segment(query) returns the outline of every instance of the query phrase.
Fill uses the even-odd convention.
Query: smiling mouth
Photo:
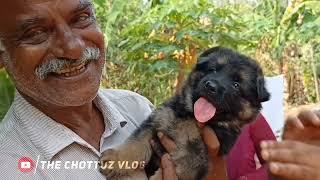
[[[67,77],[76,76],[80,74],[85,71],[85,70],[87,66],[88,65],[84,62],[76,66],[72,67],[67,67],[63,69],[61,69],[61,70],[54,73],[53,74],[64,77]]]

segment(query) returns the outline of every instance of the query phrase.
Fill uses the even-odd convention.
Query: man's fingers
[[[263,159],[270,162],[275,161],[279,162],[294,163],[300,164],[311,165],[314,160],[316,160],[316,157],[313,157],[314,151],[318,151],[313,146],[299,142],[289,141],[284,141],[282,142],[263,142],[261,145],[262,148],[261,155]]]
[[[204,127],[203,130],[203,139],[206,145],[207,145],[208,151],[212,156],[217,156],[217,155],[219,151],[220,144],[218,139],[215,133],[212,129],[208,127]]]
[[[285,125],[285,129],[287,130],[294,129],[303,129],[304,127],[304,126],[300,120],[295,116],[289,115],[286,119]]]
[[[307,144],[303,142],[291,140],[286,140],[278,142],[279,141],[265,140],[267,141],[262,141],[260,145],[261,149],[285,149],[283,148],[290,149],[304,150],[309,149],[314,147],[314,146]]]
[[[167,136],[162,133],[163,132],[158,132],[157,134],[160,141],[163,146],[167,152],[171,153],[177,150],[177,147],[174,141]]]
[[[170,159],[170,155],[168,154],[166,154],[162,156],[161,161],[162,172],[163,180],[178,180],[176,173],[174,164],[173,163]]]
[[[151,148],[152,146],[153,151],[159,158],[162,157],[163,153],[161,150],[161,147],[158,146],[162,146],[158,143],[157,143],[152,139],[150,142]]]
[[[279,142],[271,140],[265,140],[267,141],[262,141],[260,145],[261,149],[275,149],[284,148],[288,148],[290,149],[298,146],[302,144],[301,142],[289,140],[286,140]]]
[[[205,145],[206,143],[207,149],[208,151],[210,156],[217,156],[218,152],[219,152],[220,144],[218,139],[215,133],[212,129],[208,127],[203,123],[198,122],[197,124],[202,130],[202,137],[204,141]]]
[[[288,163],[273,162],[269,164],[269,166],[270,172],[274,174],[285,178],[292,179],[292,177],[295,177],[295,179],[304,180],[311,180],[315,179],[316,175],[315,176],[315,171],[318,171],[316,170],[311,168],[303,165],[292,164]]]
[[[161,158],[161,165],[162,169],[173,169],[173,171],[175,167],[172,161],[171,160],[170,155],[168,153],[164,154]]]
[[[316,114],[319,119],[320,117],[320,109],[315,109],[311,112],[315,113],[315,116]]]
[[[298,150],[294,151],[287,149],[282,149],[274,150],[271,149],[267,150],[262,150],[261,154],[263,158],[264,159],[268,161],[273,161],[289,163],[293,163],[304,164],[306,161],[307,156],[305,156],[305,152],[301,151]]]
[[[313,112],[309,110],[302,110],[298,115],[298,119],[300,119],[300,120],[304,126],[320,126],[320,120],[318,116]]]

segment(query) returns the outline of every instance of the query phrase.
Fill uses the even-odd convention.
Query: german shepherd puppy
[[[130,136],[126,142],[115,149],[106,150],[102,155],[100,162],[103,164],[112,161],[142,161],[149,162],[153,153],[152,147],[150,145],[150,140],[157,138],[156,133],[160,131],[172,138],[177,145],[178,149],[176,152],[170,154],[172,159],[176,166],[176,171],[179,179],[186,180],[202,179],[206,175],[208,167],[208,160],[206,148],[200,134],[200,129],[197,125],[197,121],[204,122],[215,131],[220,143],[220,154],[227,154],[235,142],[240,132],[243,125],[254,120],[262,107],[261,102],[268,101],[270,96],[265,87],[264,75],[260,67],[257,62],[248,57],[226,48],[220,47],[216,47],[207,50],[201,54],[196,65],[190,74],[184,85],[177,94],[166,101],[150,115],[134,133]],[[122,177],[128,177],[132,171],[121,169],[116,167],[112,169],[101,169],[101,172],[107,176],[107,179],[122,179]],[[151,179],[162,179],[161,173],[157,172]]]

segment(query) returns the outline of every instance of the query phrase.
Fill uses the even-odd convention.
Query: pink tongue
[[[201,97],[195,102],[194,107],[194,113],[195,117],[199,122],[204,123],[208,121],[213,117],[214,117],[216,110],[216,108],[204,98],[202,97]]]

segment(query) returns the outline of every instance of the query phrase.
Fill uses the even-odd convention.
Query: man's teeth
[[[68,76],[66,77],[70,76],[73,76],[78,74],[84,71],[85,69],[85,63],[80,64],[79,66],[71,68],[66,68],[59,71],[55,73],[59,74],[57,75]]]

